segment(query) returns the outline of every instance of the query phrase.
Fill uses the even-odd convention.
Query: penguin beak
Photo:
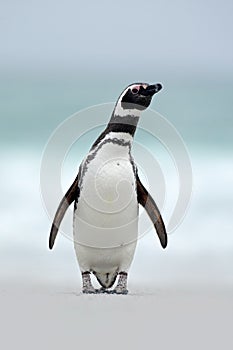
[[[162,85],[160,83],[156,83],[158,84],[150,85],[146,88],[146,91],[147,95],[152,96],[156,93],[160,91],[162,89]]]

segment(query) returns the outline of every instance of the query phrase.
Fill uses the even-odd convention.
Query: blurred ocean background
[[[47,215],[40,195],[40,169],[43,152],[49,138],[57,126],[79,110],[101,103],[115,102],[122,90],[130,83],[139,81],[163,83],[163,89],[153,100],[151,107],[168,119],[181,135],[189,153],[193,171],[193,193],[187,214],[180,226],[169,237],[169,248],[163,252],[152,230],[140,240],[129,278],[129,289],[140,294],[166,290],[190,290],[195,293],[204,290],[233,291],[233,90],[232,1],[152,1],[82,2],[69,0],[65,2],[49,1],[32,2],[25,0],[18,2],[10,0],[1,5],[0,24],[1,57],[0,64],[0,110],[1,116],[0,139],[1,166],[0,177],[1,208],[0,233],[0,293],[5,296],[14,292],[41,291],[53,293],[77,293],[81,287],[81,280],[71,242],[60,234],[53,252],[48,251],[48,237],[51,221]],[[67,164],[63,181],[64,191],[73,180],[80,161],[101,130],[97,130],[71,156]],[[168,170],[162,165],[167,187],[166,202],[163,212],[166,222],[170,216],[169,199],[178,192],[176,173]],[[149,145],[151,154],[158,152],[156,143]],[[143,142],[143,136],[138,133],[134,139]],[[110,114],[102,117],[107,124]],[[54,203],[55,210],[58,203]]]

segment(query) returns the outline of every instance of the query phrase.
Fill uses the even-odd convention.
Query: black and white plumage
[[[113,292],[121,294],[127,294],[127,274],[134,255],[138,234],[138,209],[139,203],[143,206],[153,223],[163,248],[167,247],[167,233],[160,212],[153,199],[140,181],[134,161],[131,154],[132,142],[141,113],[149,106],[153,95],[163,87],[159,84],[151,85],[144,83],[138,83],[129,85],[122,93],[116,104],[110,120],[106,128],[94,143],[89,152],[81,164],[76,178],[59,205],[51,229],[48,247],[52,248],[61,222],[69,205],[74,201],[74,212],[73,223],[74,245],[77,258],[82,274],[84,293],[104,292],[113,286],[118,276],[118,282]],[[94,274],[102,287],[100,290],[95,290],[91,283],[90,274]]]

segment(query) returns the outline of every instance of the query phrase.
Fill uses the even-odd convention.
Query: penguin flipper
[[[166,248],[167,244],[167,234],[165,226],[162,217],[158,208],[155,202],[151,196],[141,182],[138,176],[138,174],[136,174],[137,194],[139,204],[141,204],[145,209],[151,220],[154,225],[161,244],[163,248]]]
[[[61,201],[56,212],[52,225],[49,238],[49,248],[52,249],[59,229],[62,220],[69,206],[73,201],[79,197],[79,190],[78,183],[79,173],[73,183],[64,196]]]

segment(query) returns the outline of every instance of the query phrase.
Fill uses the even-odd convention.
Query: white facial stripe
[[[130,89],[132,90],[134,88],[140,88],[142,86],[144,88],[145,88],[149,85],[147,84],[133,84],[129,86],[123,91],[118,99],[118,101],[121,101],[122,98],[129,88]]]
[[[131,90],[131,91],[135,89],[138,91],[140,90],[140,85],[135,85],[130,88]]]
[[[132,89],[131,90],[135,88],[138,89],[140,89],[141,85],[144,89],[149,85],[147,84],[133,84],[129,86],[122,92],[122,93],[118,99],[117,104],[115,110],[115,114],[121,117],[124,117],[128,115],[132,115],[138,117],[141,115],[141,111],[140,111],[136,109],[122,109],[120,101],[121,103],[122,98],[127,91],[128,89]]]
[[[131,85],[129,88],[132,90],[135,89],[139,90],[141,86],[145,89],[146,89],[148,85],[146,84],[133,84],[135,85]],[[125,92],[127,90],[126,88]]]

